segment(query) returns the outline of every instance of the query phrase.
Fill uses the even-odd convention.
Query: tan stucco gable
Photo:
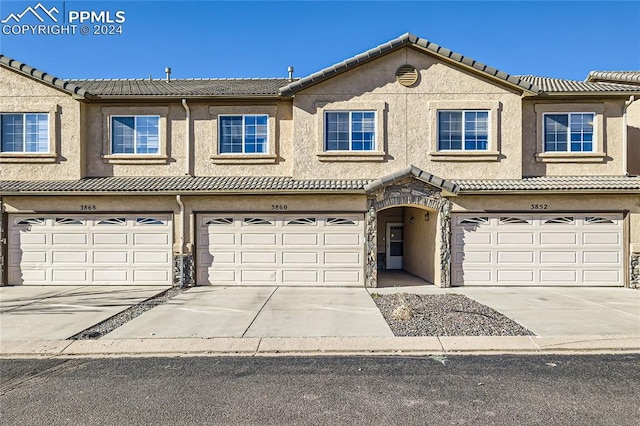
[[[481,63],[471,58],[467,57],[412,34],[407,33],[399,37],[346,60],[326,68],[281,88],[280,93],[284,96],[290,96],[301,90],[305,89],[340,74],[405,47],[410,47],[421,51],[438,59],[458,67],[472,72],[506,86],[520,90],[525,95],[534,95],[539,92],[538,88],[531,83]]]
[[[0,67],[2,67],[22,75],[69,94],[79,98],[84,98],[89,95],[86,90],[76,85],[49,74],[11,58],[0,54]]]

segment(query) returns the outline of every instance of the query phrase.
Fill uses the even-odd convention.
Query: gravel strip
[[[382,295],[373,293],[372,297],[389,325],[395,336],[512,336],[535,335],[532,332],[496,311],[465,296],[455,294],[433,295],[398,294]]]
[[[68,340],[94,340],[98,339],[135,318],[145,312],[153,308],[166,302],[177,295],[189,290],[186,288],[173,287],[156,295],[117,314],[67,339]]]

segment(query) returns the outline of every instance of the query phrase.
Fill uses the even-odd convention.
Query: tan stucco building
[[[583,82],[542,77],[509,75],[410,34],[406,35],[301,79],[62,80],[0,55],[0,181],[2,285],[78,284],[297,285],[376,286],[379,269],[400,269],[440,286],[505,285],[640,286],[640,101],[640,71],[593,73]]]

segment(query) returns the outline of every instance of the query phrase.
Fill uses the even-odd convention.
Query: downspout
[[[184,205],[179,194],[176,194],[176,201],[179,206],[179,212],[181,225],[179,229],[179,270],[180,274],[179,279],[179,288],[184,288],[184,226],[185,210]]]
[[[182,99],[182,104],[185,110],[186,115],[185,118],[186,123],[185,136],[185,175],[192,176],[191,173],[191,134],[190,130],[191,120],[190,108],[187,104],[187,99]]]
[[[628,135],[627,116],[627,112],[628,108],[635,100],[634,96],[630,96],[629,100],[625,101],[623,112],[623,150],[622,154],[623,162],[623,176],[629,176],[628,167]]]

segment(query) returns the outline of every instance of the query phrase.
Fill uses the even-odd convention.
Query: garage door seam
[[[275,293],[279,288],[280,287],[276,287],[263,304],[249,325],[244,331],[241,336],[241,337],[245,337],[245,335],[259,316],[266,305],[268,303]]]

